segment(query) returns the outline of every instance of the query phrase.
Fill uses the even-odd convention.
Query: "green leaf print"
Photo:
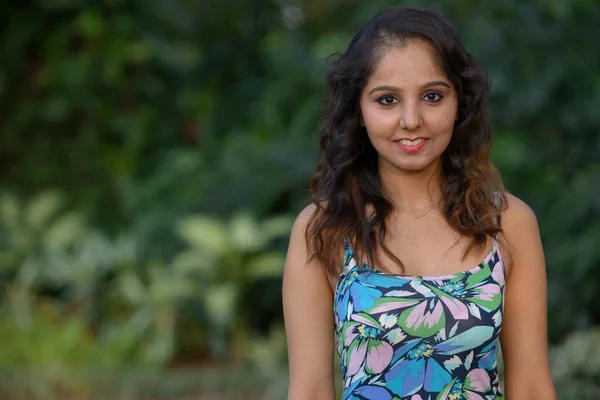
[[[386,312],[397,311],[401,309],[405,309],[409,307],[413,306],[417,304],[422,300],[418,299],[400,298],[387,297],[382,297],[376,300],[372,308],[368,310],[370,313],[375,314]]]
[[[380,323],[368,314],[366,313],[361,313],[363,312],[355,314],[356,315],[352,316],[352,320],[361,323],[374,327],[380,330],[384,330]]]
[[[491,271],[488,264],[484,262],[483,264],[483,268],[475,273],[469,276],[467,279],[466,288],[470,288],[483,281],[491,275]]]
[[[448,383],[438,395],[436,398],[436,400],[447,400],[451,390],[457,378],[454,378],[453,380]]]
[[[446,325],[446,319],[444,311],[440,301],[436,299],[427,299],[401,313],[398,320],[398,325],[407,333],[411,335],[424,338],[433,336],[441,330]],[[433,308],[429,307],[430,300],[435,302]]]
[[[484,285],[479,288],[474,288],[469,291],[479,296],[480,297],[467,297],[467,300],[475,304],[484,310],[490,312],[494,310],[500,306],[502,299],[501,291],[498,285],[493,284]],[[493,285],[494,289],[497,285],[498,290],[495,294],[486,293],[486,288],[488,291],[490,285]]]

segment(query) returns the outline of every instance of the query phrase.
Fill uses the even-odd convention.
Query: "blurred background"
[[[400,4],[424,6],[441,12],[454,23],[467,49],[488,67],[494,80],[489,103],[497,134],[492,155],[509,191],[525,200],[538,215],[547,261],[549,285],[549,331],[553,372],[560,399],[600,399],[600,40],[600,4],[597,0],[409,1],[303,0],[17,0],[4,2],[0,16],[0,399],[285,399],[287,387],[286,352],[281,303],[281,276],[292,220],[309,199],[307,185],[318,158],[317,127],[325,91],[324,77],[327,55],[344,50],[356,30],[383,7]]]

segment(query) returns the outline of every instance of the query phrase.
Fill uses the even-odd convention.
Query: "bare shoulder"
[[[288,249],[284,273],[292,274],[301,273],[310,273],[313,279],[319,279],[326,270],[324,266],[320,264],[317,260],[310,258],[309,249],[306,239],[307,229],[309,229],[309,224],[312,218],[317,211],[318,207],[315,203],[311,203],[299,212],[292,227]],[[302,271],[308,269],[313,271]]]
[[[529,205],[522,200],[510,193],[505,193],[505,197],[507,200],[507,206],[502,216],[503,228],[510,230],[518,230],[518,228],[522,228],[528,225],[537,229],[537,219],[534,212]]]
[[[307,229],[309,228],[309,224],[312,218],[317,211],[318,207],[315,203],[311,203],[299,212],[294,222],[290,238],[290,249],[293,245],[297,250],[301,250],[300,247],[307,249],[306,236]],[[307,256],[308,251],[305,251]]]
[[[510,269],[513,265],[513,261],[524,251],[536,250],[541,246],[541,242],[538,223],[536,215],[529,205],[517,197],[509,193],[505,193],[506,205],[504,212],[502,214],[502,226],[503,232],[501,244],[505,254],[505,259],[509,259],[507,267]]]
[[[310,220],[318,209],[318,207],[315,203],[311,203],[300,211],[296,218],[294,226],[298,225],[298,228],[306,229]]]

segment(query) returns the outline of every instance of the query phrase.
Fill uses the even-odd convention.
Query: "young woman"
[[[545,261],[536,218],[527,204],[504,191],[501,179],[488,158],[494,132],[486,115],[486,99],[489,83],[485,70],[465,51],[453,29],[437,13],[400,6],[381,13],[359,31],[328,74],[329,97],[320,135],[321,159],[311,183],[313,202],[299,214],[292,230],[283,282],[283,298],[290,367],[289,400],[334,400],[334,350],[338,352],[342,363],[343,399],[412,400],[470,399],[547,400],[556,399],[548,362]],[[505,368],[504,389],[498,375],[497,356],[501,346]]]

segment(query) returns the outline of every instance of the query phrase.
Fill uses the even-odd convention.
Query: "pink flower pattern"
[[[503,398],[498,376],[496,357],[502,323],[503,296],[506,279],[504,267],[495,238],[492,250],[480,264],[470,270],[448,276],[424,277],[384,274],[365,264],[360,268],[354,259],[352,250],[346,241],[343,268],[337,283],[334,303],[337,349],[341,359],[344,385],[343,400],[381,399],[386,400],[441,400],[446,399],[499,400]]]

